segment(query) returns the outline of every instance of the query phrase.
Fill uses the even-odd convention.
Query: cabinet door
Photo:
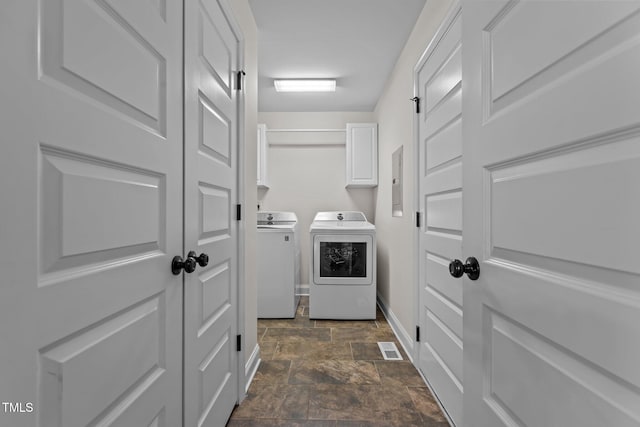
[[[265,124],[258,124],[257,135],[257,184],[259,188],[268,188],[267,167],[267,152],[268,150],[267,129]]]
[[[346,161],[347,187],[375,187],[378,183],[377,123],[358,123],[356,124],[347,124],[346,157]]]

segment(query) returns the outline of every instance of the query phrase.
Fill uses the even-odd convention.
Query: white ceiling
[[[398,57],[424,5],[426,0],[249,0],[258,28],[259,108],[261,112],[317,111],[373,111]],[[275,78],[336,78],[337,88],[335,93],[277,93],[272,83]]]

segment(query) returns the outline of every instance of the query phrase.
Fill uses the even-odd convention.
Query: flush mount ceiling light
[[[335,92],[336,88],[336,79],[280,79],[274,81],[275,88],[277,92]]]

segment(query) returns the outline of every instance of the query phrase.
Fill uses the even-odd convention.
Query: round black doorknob
[[[480,273],[480,267],[479,263],[475,257],[468,257],[465,262],[464,270],[470,280],[478,280]]]
[[[187,273],[192,273],[196,268],[196,259],[188,257],[184,261],[181,256],[175,256],[172,261],[171,270],[174,275],[179,275],[183,269]]]
[[[461,278],[464,273],[464,265],[460,260],[456,259],[452,261],[451,261],[449,265],[449,269],[450,275],[456,278]]]
[[[195,251],[190,251],[187,256],[190,258],[194,259],[197,263],[199,266],[203,267],[207,266],[209,261],[209,257],[206,253],[202,253],[198,256]]]
[[[479,263],[475,257],[470,257],[466,259],[464,265],[460,260],[456,259],[450,262],[449,267],[449,271],[452,276],[456,278],[460,278],[464,274],[466,273],[470,280],[478,280],[480,273],[480,267]]]

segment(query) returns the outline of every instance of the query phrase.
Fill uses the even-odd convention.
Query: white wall
[[[375,216],[374,189],[346,189],[346,149],[344,145],[271,145],[268,151],[268,176],[270,189],[258,191],[258,202],[263,210],[294,211],[298,217],[301,242],[301,265],[302,283],[308,285],[309,265],[309,227],[317,211],[351,210],[362,211],[372,223]],[[294,112],[268,113],[259,113],[259,123],[265,123],[270,129],[345,129],[347,123],[374,122],[372,113],[344,112],[332,112],[312,113]],[[344,143],[345,135],[314,133],[279,134],[268,133],[270,141],[287,141],[304,143],[328,141],[335,142],[338,135]]]
[[[252,220],[255,216],[257,195],[256,186],[256,169],[257,143],[256,139],[257,115],[257,77],[258,73],[257,62],[257,28],[247,0],[230,0],[234,15],[243,33],[245,60],[244,68],[246,73],[245,79],[244,132],[245,136],[243,189],[245,198],[244,212],[245,216],[244,261],[244,285],[245,291],[244,316],[245,336],[244,340],[245,358],[245,365],[257,343],[257,303],[255,258],[256,244],[256,229],[255,224]]]
[[[451,0],[427,1],[399,58],[374,111],[374,121],[378,121],[379,131],[379,183],[375,211],[375,218],[378,240],[378,294],[400,322],[402,327],[413,337],[416,306],[415,294],[416,272],[414,244],[416,207],[414,205],[415,177],[414,137],[413,133],[414,103],[408,100],[413,97],[413,69],[444,18],[452,2]],[[392,193],[392,154],[399,146],[403,146],[403,191],[404,217],[392,217],[391,201]]]

